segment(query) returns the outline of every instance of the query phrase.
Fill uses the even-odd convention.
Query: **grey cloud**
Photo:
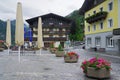
[[[0,12],[4,14],[5,13],[15,13],[15,12],[12,8],[8,7],[7,6],[2,4],[1,2],[0,5]]]
[[[39,16],[43,13],[45,13],[41,10],[35,9],[36,8],[26,7],[24,5],[23,11],[23,15],[29,18],[37,16]],[[39,13],[40,13],[40,14],[39,15]]]

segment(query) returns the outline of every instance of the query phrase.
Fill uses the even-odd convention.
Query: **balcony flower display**
[[[93,59],[83,61],[81,67],[82,68],[84,73],[89,77],[97,78],[100,79],[105,78],[109,78],[110,76],[111,65],[110,62],[109,62],[106,60],[102,58],[99,58],[96,57],[92,58]]]
[[[74,63],[78,62],[78,59],[79,55],[77,53],[73,52],[69,52],[65,54],[64,57],[64,61],[67,63]]]
[[[84,19],[87,21],[87,22],[91,24],[92,23],[96,22],[100,20],[104,20],[107,16],[108,12],[104,11],[100,11],[102,12],[99,12],[90,16]]]

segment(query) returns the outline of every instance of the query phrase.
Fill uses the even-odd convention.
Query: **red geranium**
[[[69,52],[65,54],[64,57],[71,57],[72,58],[76,56],[78,59],[79,55],[77,53],[73,52]]]

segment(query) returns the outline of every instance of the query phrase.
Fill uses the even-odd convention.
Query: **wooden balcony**
[[[86,18],[85,20],[90,24],[98,21],[103,20],[106,18],[108,13],[104,11],[100,12],[99,12],[91,16]]]
[[[43,31],[43,34],[67,34],[69,32],[65,31]]]
[[[68,39],[65,37],[51,37],[47,38],[43,38],[43,41],[66,41]]]
[[[42,39],[44,40],[42,41],[66,41],[68,39],[65,37],[47,37]],[[33,41],[37,41],[37,37],[35,37],[34,36]]]
[[[49,34],[47,35],[51,34],[55,35],[53,34],[59,34],[57,35],[62,34],[68,34],[70,32],[68,31],[42,31],[43,33],[43,35]],[[33,31],[34,34],[38,34],[38,31]]]

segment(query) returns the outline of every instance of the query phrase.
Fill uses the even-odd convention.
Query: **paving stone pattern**
[[[87,54],[90,53],[81,49],[77,50],[78,49],[74,50],[80,55],[78,63],[65,63],[63,57],[56,57],[55,54],[52,54],[48,51],[43,51],[42,49],[42,55],[39,55],[39,51],[36,52],[36,54],[34,54],[31,52],[27,52],[23,55],[21,55],[21,62],[18,61],[18,58],[17,53],[12,53],[9,55],[8,56],[7,51],[1,52],[0,53],[0,80],[97,80],[95,79],[91,79],[86,77],[83,73],[81,68],[80,67],[81,62],[85,59],[88,59],[96,55],[94,54]],[[116,62],[112,62],[113,71],[112,69],[111,74],[111,78],[106,80],[120,80],[120,68],[119,70],[120,63]],[[107,57],[105,56],[104,56],[105,58]],[[103,57],[102,55],[101,57]],[[119,57],[118,59],[120,59]]]

